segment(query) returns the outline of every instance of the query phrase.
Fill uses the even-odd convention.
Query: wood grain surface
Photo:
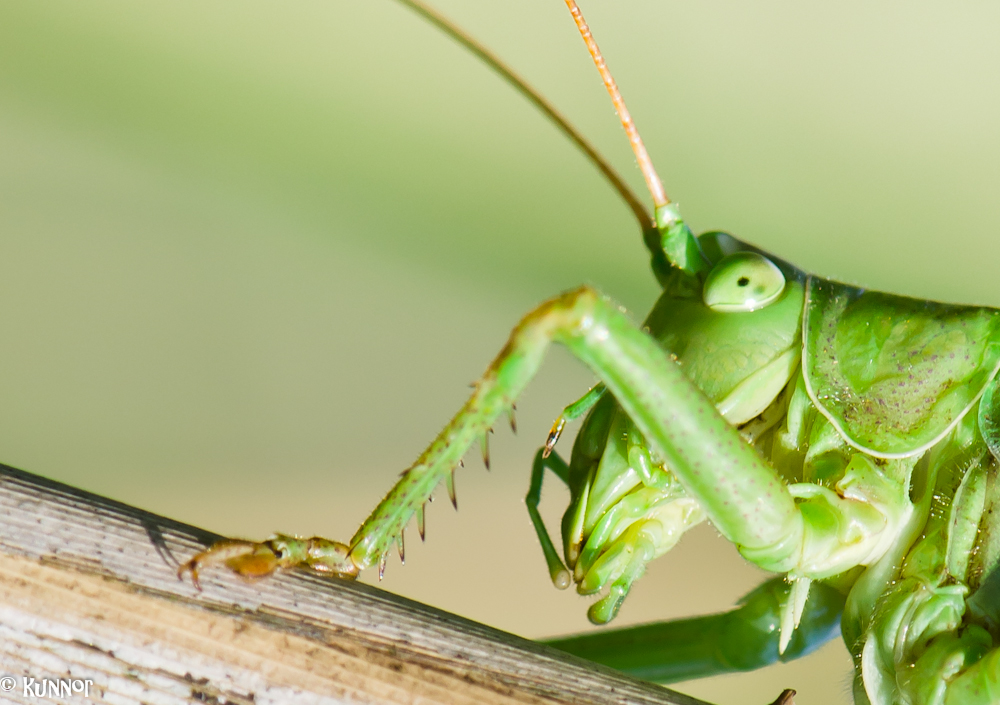
[[[38,702],[38,688],[63,687],[62,694],[47,701],[111,703],[293,703],[454,704],[561,703],[585,705],[636,704],[706,705],[697,700],[587,662],[521,638],[359,583],[323,579],[297,570],[249,585],[222,569],[204,571],[201,592],[176,577],[177,566],[219,536],[5,466],[0,470],[0,702]],[[74,684],[88,691],[66,693]]]

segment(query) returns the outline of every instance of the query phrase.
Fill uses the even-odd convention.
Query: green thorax
[[[870,291],[810,276],[804,318],[804,372],[811,399],[851,445],[868,454],[886,458],[919,455],[943,437],[971,409],[997,371],[1000,358],[1000,312],[988,308],[942,304]]]

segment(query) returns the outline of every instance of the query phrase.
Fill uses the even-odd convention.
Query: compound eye
[[[725,257],[718,262],[706,278],[703,290],[703,302],[712,309],[721,312],[750,312],[764,307],[776,300],[784,289],[785,279],[779,268],[767,258],[759,254],[751,252],[738,252]]]

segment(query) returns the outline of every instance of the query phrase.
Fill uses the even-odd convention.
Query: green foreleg
[[[533,464],[529,489],[525,499],[527,509],[543,551],[553,584],[559,589],[565,589],[571,584],[571,574],[561,560],[538,510],[545,469],[549,469],[567,485],[569,478],[569,467],[557,453],[546,453],[544,446],[536,453]]]
[[[478,383],[472,397],[372,513],[351,540],[351,558],[360,570],[382,562],[412,516],[423,506],[438,483],[452,473],[471,444],[487,432],[501,413],[508,410],[538,369],[550,342],[560,342],[595,371],[646,437],[657,446],[688,491],[698,500],[721,533],[765,565],[787,570],[795,564],[802,551],[803,521],[794,500],[774,470],[741,438],[654,339],[642,331],[615,306],[591,288],[582,287],[547,302],[528,314],[513,331],[510,340]]]
[[[839,625],[845,597],[840,593],[821,583],[813,586],[798,629],[784,653],[779,654],[779,628],[783,605],[788,600],[789,584],[782,578],[772,578],[743,598],[736,609],[722,613],[550,640],[544,642],[561,650],[620,670],[637,677],[662,683],[668,683],[738,671],[746,671],[806,655],[839,634]]]
[[[560,342],[592,369],[718,530],[756,564],[776,572],[789,572],[805,566],[803,576],[821,578],[859,564],[854,554],[867,555],[878,531],[873,530],[860,541],[851,533],[829,531],[831,522],[849,527],[879,524],[869,515],[876,511],[868,502],[840,497],[831,492],[819,497],[804,497],[800,506],[778,475],[723,417],[656,341],[627,318],[618,307],[591,288],[581,287],[542,304],[519,323],[465,405],[390,491],[352,538],[348,554],[324,558],[323,568],[345,574],[380,565],[396,543],[402,552],[403,529],[415,515],[421,529],[424,505],[442,479],[452,488],[452,475],[470,446],[487,433],[500,415],[508,411],[538,369],[551,342]],[[844,552],[840,534],[845,536],[852,552]],[[816,511],[802,511],[805,504],[816,505]],[[211,555],[198,558],[203,564]]]

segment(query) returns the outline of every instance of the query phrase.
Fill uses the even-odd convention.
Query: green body
[[[781,476],[817,534],[810,552],[788,571],[793,583],[815,580],[798,630],[784,649],[777,635],[796,618],[791,590],[781,582],[764,585],[731,613],[559,640],[553,645],[663,683],[760,665],[805,654],[836,633],[835,617],[846,599],[841,630],[858,666],[856,701],[881,703],[994,702],[1000,697],[1000,671],[978,657],[993,648],[1000,594],[979,589],[1000,560],[1000,537],[993,514],[1000,492],[995,483],[998,430],[990,413],[1000,352],[1000,318],[992,309],[946,305],[869,292],[805,275],[782,263],[787,282],[782,298],[754,312],[722,313],[710,310],[694,292],[667,288],[644,324],[693,381]],[[669,550],[687,529],[707,518],[650,444],[645,444],[618,403],[606,394],[586,416],[574,445],[566,479],[573,497],[563,521],[564,556],[583,594],[612,587],[590,610],[593,621],[608,622],[648,559]],[[653,522],[671,525],[638,561],[637,526]],[[787,569],[767,551],[751,550],[749,557],[768,569]],[[711,234],[711,245],[742,246]],[[618,507],[642,505],[625,519]],[[645,455],[654,473],[639,471]]]
[[[661,681],[750,668],[805,653],[837,632],[836,620],[858,667],[854,693],[858,703],[992,703],[1000,699],[1000,674],[993,646],[998,608],[991,592],[981,590],[1000,557],[994,519],[998,433],[992,412],[1000,347],[1000,316],[991,309],[945,305],[870,292],[805,275],[780,261],[779,293],[740,308],[739,288],[764,258],[727,236],[713,233],[702,238],[703,261],[677,262],[660,276],[665,291],[640,330],[588,288],[568,293],[527,316],[485,376],[470,402],[351,540],[353,561],[361,568],[381,560],[388,546],[438,479],[442,458],[451,467],[525,385],[551,339],[563,343],[600,375],[603,385],[566,410],[573,418],[589,407],[568,463],[540,452],[527,499],[555,584],[576,583],[578,592],[601,595],[588,612],[593,622],[609,622],[648,562],[666,552],[694,525],[708,519],[756,565],[786,576],[747,597],[744,605],[732,613],[551,642],[561,648]],[[536,512],[544,468],[552,469],[571,489],[571,501],[562,521],[562,562]]]
[[[483,439],[536,373],[551,342],[562,343],[601,378],[601,384],[568,408],[535,459],[527,502],[554,585],[600,596],[588,611],[593,622],[608,623],[649,561],[669,551],[690,527],[707,520],[757,566],[784,576],[767,582],[729,613],[561,639],[550,644],[653,680],[668,681],[752,668],[810,652],[840,631],[856,661],[855,700],[860,705],[983,705],[1000,702],[1000,570],[1000,533],[993,515],[998,506],[1000,311],[940,304],[871,292],[809,276],[717,232],[695,239],[676,216],[662,230],[666,257],[653,259],[665,291],[641,327],[589,286],[567,292],[526,315],[479,382],[471,398],[379,504],[348,544],[278,536],[264,543],[226,541],[187,562],[182,571],[218,561],[249,577],[296,565],[348,578],[384,562],[412,519],[423,536],[423,507],[443,480],[454,500],[453,475],[469,448]],[[562,551],[556,550],[536,509],[546,468],[570,486],[571,500],[562,522]],[[552,451],[565,422],[585,415],[568,464]]]

